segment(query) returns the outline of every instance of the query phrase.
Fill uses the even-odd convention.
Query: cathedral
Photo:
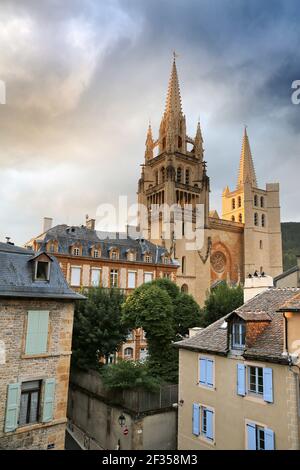
[[[209,207],[210,180],[204,158],[203,138],[199,121],[194,138],[187,134],[186,119],[183,113],[176,62],[174,57],[168,90],[165,109],[160,125],[158,139],[153,138],[151,125],[149,125],[146,141],[145,158],[138,187],[138,203],[147,208],[147,220],[140,216],[139,227],[150,241],[158,245],[164,245],[179,264],[177,282],[182,291],[191,293],[202,306],[210,288],[223,280],[231,284],[243,283],[245,277],[255,272],[262,273],[275,277],[282,272],[282,250],[280,216],[279,183],[268,183],[264,190],[258,186],[246,127],[244,132],[236,187],[232,190],[226,185],[222,197],[222,212],[221,216]],[[193,249],[189,248],[190,244],[185,232],[185,218],[181,225],[181,237],[175,229],[177,213],[171,215],[170,237],[165,235],[164,212],[153,217],[153,205],[164,205],[171,206],[176,204],[184,210],[185,205],[189,203],[191,224],[195,227],[197,222],[196,211],[200,204],[202,208],[202,225],[203,243]]]

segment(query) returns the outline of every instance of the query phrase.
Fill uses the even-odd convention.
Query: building
[[[74,305],[75,300],[84,298],[69,288],[55,258],[43,252],[36,254],[30,250],[17,247],[9,243],[0,243],[0,396],[0,449],[64,449],[70,361]]]
[[[271,288],[254,297],[238,309],[189,338],[177,343],[179,350],[179,404],[178,445],[179,449],[201,450],[210,449],[223,450],[234,449],[267,450],[300,449],[299,383],[300,289],[284,288]]]
[[[296,287],[300,288],[300,255],[298,255],[297,258],[297,265],[280,274],[274,278],[274,286],[277,287]]]
[[[147,209],[147,214],[140,213],[139,227],[148,239],[155,243],[159,243],[165,238],[165,246],[181,265],[177,275],[177,284],[184,290],[190,293],[202,304],[212,283],[222,279],[233,283],[242,282],[249,273],[263,271],[273,277],[282,272],[282,254],[279,197],[279,184],[266,184],[266,189],[260,189],[257,183],[247,131],[244,131],[237,186],[233,192],[227,186],[223,193],[222,202],[222,218],[215,210],[210,211],[209,204],[210,180],[207,173],[207,164],[204,158],[203,137],[199,121],[194,138],[190,137],[187,133],[185,116],[182,109],[180,90],[176,64],[174,59],[168,90],[165,110],[161,121],[158,139],[153,138],[151,125],[148,129],[144,164],[138,186],[138,202]],[[154,204],[183,207],[186,203],[191,205],[182,224],[182,210],[172,211],[170,219],[170,228],[166,233],[165,218],[162,213],[154,210]],[[201,246],[190,249],[190,240],[186,232],[189,224],[195,230],[196,223],[202,228],[203,240]],[[196,206],[202,204],[202,219],[196,221]]]
[[[26,247],[32,248],[36,252],[43,251],[56,257],[68,283],[75,291],[83,287],[98,286],[123,289],[126,294],[130,293],[137,287],[146,282],[165,277],[176,282],[177,263],[173,261],[166,249],[141,238],[133,238],[130,234],[118,233],[113,235],[95,230],[95,220],[87,220],[86,225],[76,226],[59,225],[51,228],[51,218],[44,221],[43,233],[26,243]],[[144,333],[140,328],[130,333],[126,342],[122,345],[120,356],[126,359],[140,360],[147,356],[147,345]]]

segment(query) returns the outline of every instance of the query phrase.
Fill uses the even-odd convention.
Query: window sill
[[[197,383],[198,387],[205,390],[212,391],[216,391],[216,387],[212,386],[205,385],[200,383]]]
[[[42,428],[46,428],[48,427],[67,423],[67,418],[63,418],[63,419],[52,420],[51,422],[43,423],[40,422],[26,425],[18,427],[16,430],[8,432],[9,433],[4,433],[4,435],[13,434],[20,434],[31,431],[37,430]]]
[[[23,354],[21,355],[21,359],[31,360],[32,359],[42,359],[51,357],[68,356],[72,354],[72,352],[70,351],[63,351],[61,352],[53,353],[35,354],[31,355],[27,354]]]
[[[202,435],[199,435],[198,437],[200,441],[206,444],[211,447],[214,447],[216,445],[214,440],[209,439]]]
[[[261,396],[253,394],[248,394],[244,396],[245,399],[251,402],[258,404],[266,405],[269,403],[265,401],[264,400],[263,396]]]

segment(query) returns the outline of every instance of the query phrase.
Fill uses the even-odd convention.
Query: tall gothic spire
[[[202,158],[203,156],[203,139],[201,129],[200,122],[198,119],[197,129],[195,139],[195,146],[194,144],[195,150],[195,156],[198,158]]]
[[[246,182],[250,182],[253,187],[257,187],[257,181],[253,162],[246,126],[245,126],[243,139],[242,146],[240,161],[239,172],[237,186],[238,188]]]
[[[174,57],[172,68],[171,75],[169,82],[167,97],[166,102],[165,113],[164,115],[165,117],[173,115],[177,116],[182,114],[182,110],[180,90],[177,70],[175,56]]]

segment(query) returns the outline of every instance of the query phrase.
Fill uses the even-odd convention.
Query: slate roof
[[[34,281],[33,276],[33,263],[35,256],[34,252],[31,250],[4,243],[0,243],[0,297],[17,297],[65,299],[76,300],[85,298],[71,290],[66,282],[57,260],[53,256],[51,259],[50,277],[49,281]]]
[[[152,256],[153,263],[158,264],[163,264],[162,255],[167,254],[167,251],[164,247],[156,245],[144,239],[138,239],[128,236],[124,233],[116,233],[112,234],[108,232],[103,232],[90,229],[85,226],[69,226],[64,224],[55,226],[35,239],[39,245],[39,250],[46,251],[46,243],[52,240],[57,240],[58,244],[58,253],[63,254],[70,254],[70,247],[79,242],[82,247],[82,256],[90,257],[91,248],[95,245],[100,245],[101,249],[101,258],[105,258],[109,259],[109,251],[114,247],[118,248],[120,253],[120,260],[127,260],[127,252],[131,249],[136,251],[136,261],[143,261],[143,254],[149,252]],[[170,264],[177,265],[177,261],[171,260]]]
[[[256,296],[234,311],[220,319],[198,333],[194,336],[175,343],[175,347],[202,352],[218,354],[226,356],[229,352],[228,343],[228,329],[226,326],[230,316],[236,314],[248,321],[257,321],[268,320],[269,324],[256,339],[252,346],[245,349],[242,354],[244,358],[255,358],[273,362],[281,362],[286,363],[287,359],[282,355],[284,342],[284,319],[280,309],[283,305],[287,305],[292,299],[296,299],[297,306],[300,306],[300,288],[271,288],[266,291]]]
[[[299,269],[298,265],[295,266],[287,270],[275,277],[274,278],[274,285],[276,286],[277,281],[283,279],[289,275],[299,271]]]

